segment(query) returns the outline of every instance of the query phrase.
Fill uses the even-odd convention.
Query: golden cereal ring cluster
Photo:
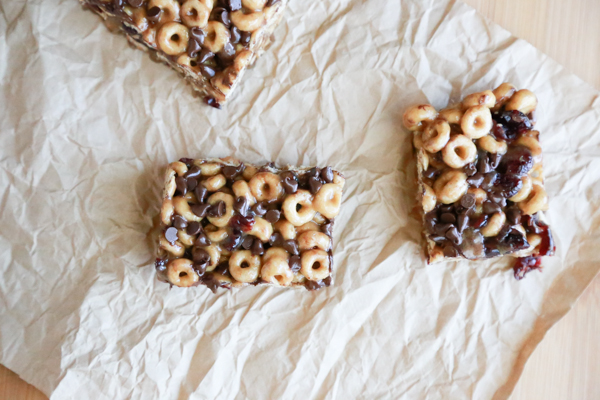
[[[538,131],[533,130],[538,100],[534,93],[526,89],[519,90],[511,83],[504,83],[494,89],[468,95],[460,103],[437,112],[432,105],[423,104],[408,108],[403,117],[405,127],[413,133],[413,144],[417,154],[420,190],[420,203],[422,207],[429,261],[433,262],[448,258],[485,258],[508,254],[536,257],[553,254],[554,246],[549,228],[544,221],[543,213],[548,207],[548,198],[543,184],[542,169],[542,153]],[[527,261],[529,266],[538,262]]]
[[[165,174],[165,185],[160,213],[161,229],[158,244],[159,249],[156,267],[160,278],[176,286],[186,287],[204,284],[214,290],[218,287],[237,287],[252,284],[268,284],[276,286],[303,286],[312,291],[331,284],[332,232],[334,221],[340,211],[345,178],[332,168],[287,168],[282,170],[269,165],[261,167],[245,164],[233,159],[211,160],[182,159],[169,165]]]

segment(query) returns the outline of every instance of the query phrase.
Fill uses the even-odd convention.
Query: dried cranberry
[[[503,156],[498,168],[501,173],[522,176],[527,174],[533,166],[533,157],[530,150],[523,146],[511,146],[506,154]]]
[[[517,258],[517,259],[513,267],[514,272],[514,276],[516,280],[522,280],[527,273],[535,269],[541,270],[541,257],[535,257],[529,256],[527,257]]]
[[[245,232],[247,232],[251,230],[255,222],[254,218],[250,217],[245,217],[241,215],[234,215],[231,219],[229,223],[231,227],[240,229],[241,230]]]
[[[499,111],[495,112],[492,116],[495,121],[499,124],[503,125],[506,129],[506,136],[510,139],[514,139],[517,135],[532,129],[533,125],[527,116],[517,110],[510,111]]]
[[[228,251],[232,251],[236,249],[241,246],[243,239],[242,231],[241,230],[237,228],[233,228],[231,232],[228,236],[228,238],[225,242],[224,246]]]
[[[491,135],[497,140],[507,140],[508,138],[507,134],[506,133],[506,129],[503,125],[499,124],[495,121],[493,121],[493,127],[491,131]]]
[[[505,198],[509,198],[517,194],[521,189],[523,184],[519,176],[508,174],[500,174],[494,183],[493,190],[497,194]]]
[[[474,228],[479,228],[485,225],[486,224],[489,217],[485,214],[483,214],[479,216],[474,218],[471,225]]]

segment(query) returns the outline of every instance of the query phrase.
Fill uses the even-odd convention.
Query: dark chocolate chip
[[[424,215],[426,216],[425,217],[425,226],[428,232],[434,232],[435,226],[437,222],[437,212],[438,211],[434,210]]]
[[[259,202],[252,206],[252,211],[256,214],[254,215],[263,216],[267,211],[267,209],[264,203],[263,202]]]
[[[448,245],[443,248],[443,253],[445,257],[451,258],[458,257],[458,251],[452,245]]]
[[[199,247],[194,247],[192,251],[193,259],[194,262],[199,263],[206,263],[210,262],[211,257],[207,251]]]
[[[458,215],[457,220],[457,227],[458,231],[462,233],[466,228],[468,226],[469,218],[466,212]]]
[[[201,225],[199,222],[193,221],[188,224],[186,231],[188,235],[197,235],[202,229]]]
[[[201,218],[203,218],[207,215],[208,211],[211,207],[210,205],[206,204],[195,204],[191,206],[191,211],[196,215]]]
[[[196,27],[190,29],[189,34],[190,32],[190,38],[195,40],[198,44],[198,45],[202,46],[204,43],[206,35],[204,31],[200,28]]]
[[[194,244],[196,246],[207,246],[211,244],[211,242],[207,235],[203,232],[200,232]]]
[[[171,244],[175,243],[178,239],[178,230],[174,227],[169,227],[165,232],[165,237]]]
[[[282,243],[282,247],[288,252],[293,255],[299,255],[299,252],[298,245],[297,241],[292,239],[293,240],[287,240]]]
[[[477,172],[477,168],[475,164],[476,163],[469,163],[471,164],[467,164],[464,168],[464,173],[465,171],[466,175],[470,177],[476,174]]]
[[[149,8],[146,14],[147,17],[149,21],[153,22],[157,22],[160,18],[161,10],[160,8],[155,6],[156,7]]]
[[[242,7],[242,5],[241,0],[226,0],[227,8],[231,11],[236,11],[241,9]]]
[[[289,258],[289,265],[293,273],[294,272],[298,272],[301,268],[301,260],[300,256],[295,255]]]
[[[232,180],[237,176],[239,175],[240,171],[239,166],[226,166],[222,168],[222,172],[224,176],[228,179]]]
[[[255,239],[252,246],[251,250],[251,254],[256,256],[257,255],[263,255],[264,253],[264,247],[262,243],[259,239]]]
[[[430,166],[427,170],[423,171],[423,175],[424,177],[429,179],[433,178],[437,175],[438,171],[433,167]]]
[[[125,5],[125,0],[113,0],[113,2],[112,3],[115,10],[118,11],[122,10]]]
[[[298,188],[298,183],[296,179],[294,177],[287,176],[282,180],[282,185],[284,189],[287,194],[293,194],[297,192]]]
[[[321,188],[323,185],[323,184],[319,178],[311,177],[310,177],[308,182],[309,182],[310,191],[312,194],[316,194]]]
[[[475,228],[480,228],[483,226],[485,226],[488,220],[488,215],[484,214],[482,214],[472,219],[472,226]]]
[[[506,205],[506,198],[499,194],[495,193],[489,193],[488,196],[489,199],[493,202],[501,206],[501,207],[505,207]]]
[[[135,8],[139,8],[140,7],[144,4],[144,0],[127,0],[127,3],[131,6]]]
[[[180,194],[184,197],[187,192],[187,181],[185,177],[180,177],[182,176],[178,177],[177,177],[175,181],[176,183],[176,187]]]
[[[208,215],[211,217],[215,217],[218,218],[222,217],[225,213],[226,209],[226,205],[224,201],[223,200],[219,200],[219,201],[210,207],[208,211]]]
[[[493,153],[495,154],[490,154],[489,159],[489,167],[493,170],[497,168],[499,164],[502,157],[503,156],[497,153]]]
[[[205,63],[209,59],[214,57],[214,53],[207,49],[208,48],[203,48],[200,53],[200,55],[198,58],[198,62],[201,64]]]
[[[316,167],[312,167],[306,174],[306,175],[309,179],[311,177],[318,178],[320,174],[320,170]]]
[[[186,228],[188,224],[185,218],[179,215],[176,215],[173,219],[173,225],[176,229],[181,230],[186,229]]]
[[[193,268],[200,277],[204,275],[206,271],[207,265],[208,267],[208,262],[200,263],[194,262],[193,264]]]
[[[493,171],[486,174],[485,175],[483,181],[481,185],[481,188],[485,190],[490,190],[493,186],[498,176],[498,172]]]
[[[231,34],[230,43],[235,44],[236,44],[240,41],[241,35],[240,30],[234,26],[232,26],[230,30]]]
[[[439,208],[440,213],[450,213],[454,211],[454,205],[452,204],[449,204],[445,205],[441,205]]]
[[[244,45],[246,45],[250,43],[252,33],[250,32],[242,31],[241,34],[240,43]]]
[[[471,193],[466,193],[460,200],[460,205],[466,209],[470,209],[470,208],[474,207],[475,203],[476,203],[475,196]]]
[[[276,232],[272,234],[269,240],[269,244],[272,246],[277,246],[281,247],[284,241],[282,235],[278,232]]]
[[[215,71],[212,67],[203,64],[201,65],[200,66],[200,71],[203,76],[208,79],[209,79],[215,76],[216,72]],[[211,105],[212,106],[213,105],[209,103],[209,105]],[[214,103],[214,98],[213,101]]]
[[[252,246],[254,241],[254,237],[249,235],[245,237],[242,242],[242,247],[247,250],[249,250]]]
[[[502,210],[501,206],[497,204],[490,201],[485,201],[482,206],[482,210],[484,214],[489,215],[497,213],[502,211]]]
[[[329,183],[333,182],[333,177],[334,177],[332,168],[329,166],[325,167],[327,168],[322,169],[320,174],[321,178],[325,183]]]
[[[190,37],[188,41],[187,49],[187,53],[190,58],[195,58],[197,55],[202,49],[201,44],[192,37]]]
[[[264,219],[273,224],[280,220],[280,211],[276,210],[269,210],[265,215]]]
[[[236,52],[234,46],[230,43],[229,42],[224,45],[223,49],[219,54],[220,59],[227,61],[232,61],[234,56]]]
[[[249,209],[249,204],[247,198],[243,196],[240,196],[235,199],[233,208],[236,211],[241,215],[247,218]]]
[[[474,187],[480,187],[482,183],[484,178],[483,174],[479,173],[476,174],[466,179],[469,184],[470,185]]]
[[[442,213],[440,217],[440,221],[444,223],[450,223],[452,224],[456,222],[456,216],[452,213]]]
[[[479,158],[477,164],[477,169],[479,173],[485,174],[491,171],[488,161],[487,152],[479,152]]]
[[[462,243],[462,236],[459,232],[457,228],[454,226],[450,227],[445,233],[445,237],[455,244],[458,245]]]
[[[204,203],[208,193],[208,191],[205,186],[200,185],[196,187],[196,188],[194,191],[196,198],[199,203]]]
[[[160,258],[156,258],[155,263],[155,267],[156,271],[161,272],[167,271],[166,270],[166,260]]]
[[[229,27],[231,23],[228,11],[224,8],[221,7],[217,7],[213,9],[212,15],[214,19],[222,23],[227,27]]]
[[[446,231],[453,227],[454,227],[454,225],[447,223],[437,223],[434,228],[434,232],[439,235],[445,235]]]
[[[305,288],[310,291],[318,290],[324,286],[323,281],[318,281],[306,280],[305,283]]]
[[[510,207],[506,209],[505,213],[507,222],[511,225],[515,225],[520,224],[521,220],[521,216],[522,214],[519,208],[517,207]]]
[[[327,224],[326,224],[321,227],[321,231],[327,235],[327,236],[332,237],[333,226],[334,224],[335,223],[331,222]]]

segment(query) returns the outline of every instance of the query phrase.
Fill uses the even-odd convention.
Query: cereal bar
[[[230,158],[204,160],[183,158],[169,165],[166,172],[160,219],[161,228],[158,240],[158,256],[155,265],[159,279],[176,286],[187,287],[204,284],[214,291],[219,287],[227,288],[263,284],[288,287],[303,286],[309,290],[315,290],[332,284],[332,234],[335,217],[339,214],[345,178],[330,167],[322,168],[295,167],[277,168],[272,164],[261,166],[246,164]]]
[[[204,94],[208,104],[217,108],[226,101],[242,77],[246,69],[255,62],[270,42],[273,31],[281,19],[287,0],[78,0],[106,20],[116,23],[135,47],[154,52],[158,59],[164,62],[182,74],[192,85],[195,89]]]
[[[460,104],[438,111],[432,105],[420,105],[409,108],[404,115],[403,121],[406,128],[414,133],[413,143],[417,156],[419,192],[429,264],[448,259],[464,258],[473,260],[508,255],[518,257],[514,266],[515,278],[520,279],[531,270],[541,268],[541,256],[554,255],[555,247],[550,230],[543,213],[548,208],[548,200],[544,185],[542,166],[542,151],[539,140],[539,132],[533,129],[536,122],[535,114],[538,101],[534,93],[526,89],[518,90],[510,83],[504,83],[497,88],[467,96]]]

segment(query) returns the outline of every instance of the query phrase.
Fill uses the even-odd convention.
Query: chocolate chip
[[[199,222],[193,221],[188,224],[186,231],[188,235],[197,235],[202,229],[202,228]]]
[[[484,175],[484,177],[483,181],[481,185],[481,188],[487,191],[488,190],[492,188],[498,176],[498,172],[493,171]]]
[[[181,230],[185,229],[187,226],[188,225],[186,219],[179,215],[176,215],[173,219],[173,225],[176,229]]]
[[[158,258],[156,258],[155,263],[155,267],[156,271],[161,272],[167,271],[166,270],[166,260]]]
[[[245,217],[248,217],[249,205],[247,198],[243,196],[240,196],[235,199],[233,207],[235,211],[236,211],[241,215]]]
[[[472,208],[475,204],[476,200],[475,201],[475,196],[471,193],[466,193],[460,200],[460,205],[466,209],[468,209]]]
[[[144,4],[144,0],[127,0],[127,3],[131,6],[135,8],[139,8],[140,7]]]
[[[203,45],[205,40],[206,34],[201,28],[195,27],[191,29],[190,28],[189,34],[190,32],[190,38],[195,40],[199,46]]]
[[[217,8],[213,9],[212,15],[214,19],[222,23],[227,27],[229,27],[231,23],[230,20],[228,11],[224,8],[220,7],[215,7]]]
[[[223,200],[219,200],[219,201],[210,207],[208,211],[208,215],[211,217],[215,217],[218,218],[222,217],[225,213],[226,209],[226,205],[224,201]]]
[[[428,232],[434,232],[435,226],[437,222],[437,212],[438,211],[434,210],[425,215],[425,226]]]
[[[115,10],[122,10],[125,5],[125,0],[113,0],[113,6]]]
[[[479,173],[476,174],[466,179],[469,184],[470,185],[474,187],[480,187],[482,183],[484,178],[483,174]]]
[[[242,31],[241,34],[240,43],[244,45],[246,45],[250,43],[252,33],[250,32]]]
[[[231,34],[230,43],[235,44],[236,44],[240,41],[241,35],[240,30],[234,26],[232,26],[232,28],[230,30]]]
[[[226,0],[226,2],[227,6],[230,11],[236,11],[241,9],[242,7],[242,5],[241,0]]]
[[[265,204],[263,202],[259,202],[252,206],[252,211],[256,214],[254,215],[263,216],[267,211]]]
[[[321,188],[323,185],[323,184],[319,178],[318,178],[313,177],[309,178],[309,183],[310,191],[312,194],[316,194]]]
[[[453,204],[449,204],[445,205],[441,205],[439,208],[440,213],[450,213],[454,211],[454,207]]]
[[[476,163],[469,163],[471,164],[467,164],[464,168],[464,173],[465,171],[466,175],[470,177],[476,174],[477,172],[477,168],[475,164]]]
[[[160,18],[161,10],[160,8],[155,6],[156,7],[149,8],[146,14],[147,17],[149,21],[153,22],[157,22]]]
[[[169,227],[165,232],[165,237],[171,244],[175,243],[178,239],[178,230],[174,227]]]
[[[320,174],[320,170],[316,167],[312,167],[306,174],[306,175],[309,179],[311,177],[318,178]]]
[[[224,176],[228,179],[232,180],[239,175],[241,171],[240,166],[226,166],[222,168],[222,172]]]
[[[232,44],[228,42],[223,47],[222,51],[218,53],[219,59],[225,63],[225,64],[229,64],[233,61],[235,54],[235,49]]]
[[[466,212],[458,215],[457,220],[457,224],[456,224],[458,231],[462,233],[466,228],[468,226],[469,218]]]
[[[482,214],[472,219],[472,226],[475,228],[479,228],[483,226],[487,223],[489,217],[485,214]]]
[[[503,156],[497,153],[496,153],[494,154],[490,154],[489,159],[489,167],[493,170],[497,168],[499,164],[502,157]]]
[[[282,247],[288,252],[293,255],[299,255],[299,252],[298,245],[297,241],[292,239],[293,240],[287,240],[282,243]]]
[[[261,241],[257,239],[255,240],[254,241],[251,250],[251,254],[256,256],[257,255],[263,255],[264,253],[264,247]]]
[[[242,242],[242,247],[247,250],[249,250],[252,246],[254,241],[254,237],[249,235],[247,236],[246,236]]]
[[[446,223],[452,223],[452,224],[456,222],[456,216],[452,213],[442,213],[440,217],[440,221]]]
[[[490,201],[485,201],[482,206],[482,210],[484,214],[489,215],[497,213],[502,211],[502,210],[501,206],[497,204]]]
[[[201,264],[210,262],[211,257],[207,251],[199,247],[194,247],[192,251],[193,261]]]
[[[282,0],[267,0],[267,3],[265,5],[266,7],[270,7],[277,3],[281,1]]]
[[[192,267],[200,277],[204,275],[206,271],[207,265],[208,267],[208,262],[202,263],[198,263],[194,262]]]
[[[181,177],[177,177],[175,181],[176,183],[176,187],[180,194],[184,197],[187,192],[187,180],[183,177],[179,176]]]
[[[501,206],[501,207],[505,207],[506,205],[506,198],[496,193],[489,193],[488,195],[488,199],[489,199],[493,202]]]
[[[322,179],[325,183],[329,183],[333,182],[333,177],[334,177],[332,168],[329,166],[325,167],[327,168],[322,169],[320,175]]]
[[[194,39],[190,37],[188,41],[187,52],[188,56],[191,58],[195,58],[197,55],[202,49],[201,45]]]
[[[519,208],[517,207],[510,207],[506,209],[505,213],[507,222],[511,225],[515,225],[520,224],[521,220],[521,216],[522,214]]]
[[[214,69],[212,67],[202,64],[204,65],[200,65],[200,70],[201,74],[206,78],[209,79],[215,76],[216,73]],[[211,105],[213,104],[208,104]]]
[[[273,224],[280,220],[280,211],[276,210],[269,210],[265,215],[264,219]]]
[[[445,237],[455,244],[458,245],[462,243],[462,236],[459,232],[457,228],[454,226],[450,227],[445,233]]]
[[[198,61],[200,64],[204,63],[211,58],[213,58],[215,54],[206,48],[203,48],[200,53],[200,56],[198,57]]]
[[[197,179],[193,178],[189,178],[187,179],[187,183],[188,191],[190,192],[194,191],[198,184],[198,183]]]
[[[443,253],[445,257],[453,258],[458,256],[458,251],[452,245],[448,245],[443,248]]]
[[[331,222],[327,224],[326,224],[321,227],[321,231],[327,235],[327,236],[332,237],[333,226],[334,224],[335,223]]]
[[[198,202],[203,203],[205,200],[208,193],[208,191],[205,186],[200,185],[196,187],[196,188],[194,191],[196,198]]]
[[[423,171],[423,175],[424,177],[429,179],[433,178],[437,175],[438,171],[433,167],[430,166],[427,170]]]
[[[211,244],[211,242],[207,235],[203,232],[200,232],[194,244],[196,246],[207,246]]]
[[[434,228],[434,232],[439,235],[445,235],[446,231],[450,229],[454,225],[447,223],[437,223]]]
[[[201,218],[203,218],[207,215],[208,211],[211,207],[210,205],[206,204],[195,204],[191,206],[191,211],[196,215]]]
[[[277,246],[281,247],[284,241],[282,235],[278,232],[276,232],[272,234],[269,240],[269,244],[272,246]]]
[[[323,287],[324,285],[322,281],[318,281],[306,280],[305,283],[305,288],[310,291],[318,290],[319,289]]]
[[[300,271],[301,267],[301,260],[300,256],[296,255],[293,256],[289,258],[289,265],[292,271],[292,272],[296,272]]]
[[[282,184],[282,185],[284,189],[287,194],[293,194],[297,192],[298,188],[298,184],[297,180],[293,177],[288,176],[283,179]]]
[[[491,171],[488,161],[487,152],[483,151],[481,151],[477,154],[479,158],[477,164],[477,169],[479,173],[485,174]]]

